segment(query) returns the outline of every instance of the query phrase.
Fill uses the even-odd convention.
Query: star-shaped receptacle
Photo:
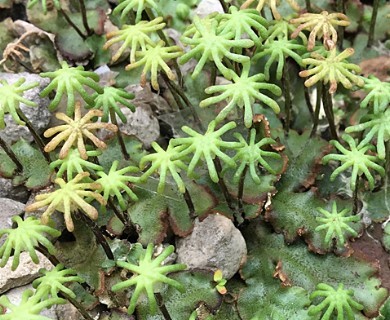
[[[91,110],[82,117],[81,116],[81,104],[77,101],[75,111],[74,120],[70,118],[64,113],[57,113],[56,118],[63,121],[67,124],[54,127],[49,129],[44,132],[44,136],[47,138],[57,134],[44,148],[45,152],[51,152],[63,141],[65,141],[60,151],[59,156],[60,159],[64,159],[73,145],[77,145],[78,150],[82,159],[86,160],[88,157],[84,141],[84,138],[91,140],[96,147],[102,149],[106,148],[106,144],[95,136],[92,132],[97,129],[105,129],[114,132],[118,130],[117,126],[109,123],[92,122],[93,117],[100,117],[103,115],[103,111],[99,110]]]
[[[175,288],[180,291],[184,291],[186,289],[179,282],[166,276],[166,274],[174,272],[181,271],[186,269],[186,265],[182,264],[162,265],[165,259],[174,252],[174,247],[171,245],[165,248],[160,255],[153,260],[152,258],[153,254],[153,244],[149,244],[147,248],[144,256],[140,258],[138,265],[123,261],[117,261],[117,265],[122,268],[129,270],[135,275],[129,279],[111,286],[112,291],[117,291],[136,285],[135,289],[131,297],[127,313],[132,314],[135,310],[138,300],[142,292],[146,291],[149,302],[151,314],[155,314],[157,310],[157,303],[154,294],[155,286],[161,283],[165,283]]]
[[[34,102],[29,100],[23,97],[24,92],[38,86],[38,82],[24,84],[26,80],[25,78],[20,78],[15,82],[9,85],[8,81],[4,79],[0,80],[0,129],[3,129],[5,126],[4,118],[5,114],[9,113],[12,117],[15,122],[20,125],[26,125],[20,118],[18,114],[20,103],[22,103],[28,106],[35,107],[38,105]]]
[[[148,44],[154,46],[155,44],[150,37],[152,33],[164,28],[165,24],[162,17],[159,17],[151,21],[141,21],[134,25],[124,25],[121,29],[110,32],[106,35],[108,41],[104,44],[103,49],[107,50],[108,48],[117,43],[123,41],[123,43],[117,51],[112,57],[112,62],[117,61],[125,51],[126,49],[130,49],[130,62],[133,63],[136,61],[136,52],[140,51],[146,51],[146,45]]]
[[[377,114],[384,112],[390,103],[390,82],[382,81],[377,78],[373,76],[369,76],[368,78],[363,78],[364,82],[363,90],[368,92],[367,96],[362,100],[360,106],[365,109],[368,105],[372,105],[374,113]]]
[[[276,85],[264,82],[265,76],[261,73],[251,76],[249,76],[250,63],[245,63],[240,77],[234,71],[230,70],[232,80],[232,84],[218,85],[209,87],[204,91],[208,94],[221,93],[217,96],[211,97],[200,102],[200,107],[206,107],[220,102],[226,99],[229,101],[227,105],[221,111],[216,118],[216,121],[219,122],[226,118],[229,113],[237,106],[244,109],[244,122],[246,127],[251,127],[253,118],[253,105],[256,100],[261,102],[272,108],[275,113],[279,113],[280,109],[276,101],[261,93],[260,90],[267,90],[278,96],[282,93],[281,89]]]
[[[35,248],[41,245],[47,249],[50,254],[55,254],[55,249],[52,243],[47,238],[46,234],[56,237],[60,236],[61,232],[53,228],[41,224],[40,221],[33,217],[29,217],[24,220],[18,216],[12,217],[12,220],[18,226],[13,229],[4,229],[0,230],[0,239],[3,235],[7,235],[5,242],[0,247],[0,255],[1,259],[0,263],[0,267],[4,267],[10,257],[12,251],[13,253],[13,260],[11,268],[13,271],[18,267],[20,259],[20,254],[23,250],[28,252],[33,262],[37,264],[39,263],[39,259],[34,248]]]
[[[185,193],[185,185],[182,179],[179,174],[180,170],[186,171],[187,167],[182,160],[173,160],[173,158],[177,157],[180,149],[181,151],[181,147],[173,147],[170,143],[166,150],[162,149],[156,142],[152,142],[152,146],[156,153],[146,155],[141,159],[140,164],[140,168],[144,169],[147,163],[150,161],[151,165],[145,173],[141,176],[141,181],[145,181],[149,176],[155,172],[159,172],[159,182],[157,190],[159,193],[163,193],[165,188],[167,174],[170,173],[174,180],[178,188],[181,193]]]
[[[48,1],[46,0],[40,0],[43,10],[44,14],[46,14],[48,9]],[[52,0],[51,2],[57,10],[60,10],[61,8],[60,0]],[[35,4],[39,2],[39,0],[29,0],[27,4],[27,8],[29,9],[33,7]]]
[[[260,149],[264,146],[276,143],[274,139],[268,138],[264,138],[257,142],[256,141],[256,131],[253,127],[250,132],[249,143],[246,141],[240,133],[235,133],[234,136],[238,139],[241,144],[241,147],[237,148],[236,147],[237,153],[233,158],[234,161],[239,163],[239,165],[234,176],[234,182],[238,182],[246,166],[248,166],[250,174],[252,178],[255,183],[260,184],[260,178],[257,173],[257,168],[259,164],[263,166],[267,171],[273,174],[276,174],[275,170],[271,167],[263,157],[277,158],[279,159],[282,157],[277,153]]]
[[[101,186],[98,190],[99,193],[103,193],[103,198],[107,201],[110,196],[115,196],[122,210],[126,209],[126,204],[122,194],[123,190],[133,201],[138,201],[138,198],[128,185],[130,183],[134,183],[139,181],[139,177],[129,176],[125,174],[130,173],[134,173],[139,171],[138,167],[130,166],[117,170],[120,161],[115,160],[112,165],[107,175],[104,171],[97,171],[96,173],[100,178],[96,182]]]
[[[354,73],[360,73],[361,70],[359,66],[348,62],[344,59],[346,59],[354,54],[354,48],[349,48],[338,54],[336,47],[332,44],[333,48],[329,51],[323,51],[326,56],[323,56],[316,52],[311,53],[311,58],[307,58],[302,60],[303,65],[310,66],[310,69],[302,71],[298,74],[302,77],[311,77],[305,81],[305,86],[308,87],[312,86],[320,81],[326,84],[330,83],[329,92],[331,94],[336,93],[338,83],[341,83],[346,89],[351,89],[353,85],[363,86],[364,82],[362,78]]]
[[[315,228],[315,231],[327,230],[324,241],[328,245],[335,238],[340,246],[344,246],[345,242],[345,238],[348,233],[355,238],[359,234],[347,223],[352,222],[356,222],[360,221],[360,217],[356,215],[348,216],[346,215],[350,213],[350,209],[346,208],[339,212],[338,212],[335,200],[332,205],[332,212],[328,211],[320,207],[316,209],[324,216],[322,217],[316,217],[316,220],[322,224]]]
[[[249,39],[241,39],[235,40],[233,31],[222,34],[224,35],[218,33],[218,21],[214,18],[209,18],[201,19],[195,15],[193,22],[193,25],[188,28],[195,28],[196,32],[192,34],[192,38],[184,34],[181,39],[184,44],[190,46],[191,50],[186,53],[179,59],[179,63],[183,64],[194,58],[199,60],[191,76],[195,78],[200,74],[205,64],[209,61],[213,61],[218,69],[225,77],[229,78],[229,73],[230,69],[225,66],[222,61],[226,58],[239,63],[249,62],[249,57],[231,52],[232,48],[239,50],[252,47],[255,43]]]
[[[205,134],[201,134],[186,126],[181,129],[191,137],[189,137],[172,139],[170,143],[174,146],[180,146],[181,148],[176,157],[178,159],[182,159],[190,153],[194,154],[189,164],[187,173],[191,176],[196,166],[201,159],[205,161],[209,172],[210,177],[213,182],[218,182],[219,178],[213,161],[215,157],[219,157],[223,161],[230,166],[235,166],[235,162],[231,158],[221,151],[221,149],[234,149],[240,147],[242,143],[236,142],[228,142],[222,140],[221,136],[228,131],[236,127],[236,122],[230,122],[215,131],[216,121],[209,122],[208,128]]]
[[[242,4],[241,9],[245,9],[247,8],[257,1],[256,10],[260,12],[265,6],[271,7],[270,8],[272,13],[275,19],[278,20],[282,19],[282,17],[276,7],[280,4],[280,0],[247,0]],[[299,6],[295,0],[287,0],[287,2],[295,11],[299,11],[300,7]]]
[[[310,31],[309,39],[307,49],[310,51],[314,49],[316,38],[323,38],[323,43],[326,48],[329,39],[333,44],[337,43],[338,36],[335,27],[340,26],[347,26],[350,24],[349,20],[347,16],[341,13],[333,13],[329,14],[326,10],[318,14],[316,13],[304,13],[300,15],[300,17],[290,20],[290,24],[297,24],[298,26],[296,30],[292,33],[291,38],[295,39],[302,30],[306,30]]]
[[[49,222],[49,218],[56,210],[63,213],[66,226],[69,232],[74,231],[74,225],[72,217],[72,212],[80,209],[90,217],[91,219],[96,220],[98,216],[98,212],[95,207],[87,202],[91,199],[95,199],[102,205],[106,203],[103,197],[95,191],[101,188],[101,184],[94,182],[83,182],[82,180],[89,177],[89,173],[84,172],[78,174],[75,178],[67,182],[60,178],[55,179],[55,183],[60,187],[52,192],[40,194],[35,197],[35,202],[27,206],[25,210],[29,212],[35,211],[40,208],[47,207],[41,218],[42,223],[46,224]]]
[[[144,67],[141,76],[141,86],[146,86],[146,81],[147,73],[150,72],[151,74],[151,82],[152,86],[155,90],[159,90],[158,77],[158,72],[162,69],[170,80],[175,80],[176,76],[175,75],[168,65],[167,62],[178,57],[182,55],[182,51],[180,47],[176,46],[172,46],[166,47],[164,41],[160,40],[158,44],[154,46],[146,45],[146,51],[136,52],[136,58],[139,58],[139,60],[126,66],[126,70],[130,70],[142,66]]]
[[[54,98],[49,105],[48,108],[51,112],[58,106],[63,96],[66,94],[67,98],[67,105],[66,114],[71,117],[75,111],[75,96],[77,92],[87,104],[93,106],[94,100],[90,92],[87,92],[84,86],[86,86],[98,93],[102,93],[103,89],[98,85],[99,77],[96,73],[89,71],[84,71],[84,67],[80,66],[76,67],[71,67],[65,62],[61,62],[61,69],[51,72],[41,73],[40,76],[50,78],[51,80],[50,84],[40,93],[41,97],[47,97],[52,91],[56,91]]]
[[[372,169],[378,172],[381,176],[385,176],[385,169],[375,162],[379,161],[377,156],[366,154],[368,150],[376,149],[373,145],[356,146],[355,140],[350,136],[345,134],[341,138],[348,143],[350,150],[349,150],[342,146],[338,141],[332,140],[331,143],[343,154],[329,154],[323,157],[322,162],[326,165],[330,160],[339,161],[343,164],[333,172],[330,177],[333,182],[338,175],[352,166],[352,173],[350,183],[351,190],[355,191],[358,176],[364,174],[368,180],[370,189],[373,189],[376,181],[368,169]]]
[[[129,14],[130,10],[136,11],[136,16],[135,23],[139,22],[142,18],[142,13],[145,9],[146,8],[152,8],[156,10],[157,11],[159,11],[157,3],[160,1],[158,0],[121,0],[114,10],[112,14],[117,15],[120,13],[120,17],[122,22],[125,21]]]
[[[327,320],[332,319],[331,316],[337,314],[337,319],[344,320],[344,319],[351,320],[356,319],[356,311],[353,310],[355,309],[359,311],[363,310],[364,306],[353,299],[353,290],[345,290],[343,283],[339,284],[337,290],[336,290],[331,286],[323,283],[319,283],[316,288],[316,289],[310,296],[310,300],[312,301],[319,297],[325,298],[317,305],[313,305],[309,307],[308,312],[309,316],[314,316],[322,312],[321,320]]]

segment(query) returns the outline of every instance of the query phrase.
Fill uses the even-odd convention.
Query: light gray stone
[[[2,268],[0,268],[0,294],[8,291],[8,290],[22,286],[32,282],[32,281],[40,276],[39,271],[41,268],[45,268],[49,270],[53,268],[53,266],[47,258],[37,251],[37,254],[39,259],[39,263],[35,264],[27,252],[22,252],[20,255],[20,260],[19,265],[15,271],[11,271],[11,267],[13,260],[11,256],[6,265]]]
[[[24,210],[24,204],[7,198],[0,198],[0,229],[12,228],[12,223],[11,218],[16,215],[20,215]],[[0,243],[1,245],[1,240]]]
[[[202,18],[205,17],[210,14],[215,12],[222,13],[224,12],[221,3],[220,4],[219,0],[202,0],[195,11],[196,14]]]
[[[14,186],[11,179],[7,179],[3,178],[0,177],[0,197],[3,198],[7,198],[12,199],[16,201],[24,202],[28,199],[30,192],[24,185]]]
[[[221,215],[209,215],[206,219],[200,222],[196,219],[194,229],[191,235],[177,241],[176,249],[178,256],[177,262],[186,264],[190,268],[200,268],[214,270],[221,269],[225,279],[229,279],[238,271],[240,266],[245,262],[247,251],[245,240],[240,232],[234,225],[231,220]]]
[[[37,107],[30,107],[20,103],[20,108],[32,124],[35,129],[41,134],[47,127],[49,123],[51,115],[47,108],[49,102],[49,98],[41,98],[39,95],[43,88],[47,86],[50,81],[46,78],[41,78],[39,75],[27,73],[14,74],[6,73],[0,73],[0,79],[4,79],[8,81],[8,83],[13,83],[22,77],[26,78],[26,83],[39,82],[39,86],[26,91],[24,95],[24,98],[37,103]],[[6,128],[0,131],[0,135],[9,145],[17,141],[22,137],[28,141],[33,141],[33,138],[27,127],[15,123],[10,114],[6,114],[5,117]]]

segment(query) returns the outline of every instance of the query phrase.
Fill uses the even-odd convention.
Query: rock
[[[27,285],[13,289],[6,293],[6,295],[12,304],[18,305],[20,304],[22,295],[24,291],[29,290],[34,290],[31,284]],[[55,320],[59,319],[56,317],[55,311],[55,307],[54,306],[49,309],[47,309],[43,310],[40,314],[49,318]]]
[[[15,74],[5,73],[0,73],[0,79],[4,79],[8,81],[8,83],[12,83],[16,81],[21,77],[27,78],[25,83],[39,82],[39,86],[26,91],[24,95],[24,98],[37,103],[37,107],[33,107],[27,106],[22,103],[20,104],[20,108],[31,122],[34,128],[41,134],[47,128],[52,114],[48,111],[47,107],[49,103],[49,98],[42,98],[38,95],[48,84],[50,80],[39,77],[39,75],[26,73]],[[6,128],[0,131],[0,135],[9,145],[17,141],[22,137],[28,141],[33,141],[33,138],[26,126],[19,125],[15,123],[10,115],[6,113],[5,118]]]
[[[220,13],[224,13],[221,3],[220,4],[219,0],[202,0],[199,4],[195,12],[199,17],[203,18],[212,13],[216,12]]]
[[[221,215],[209,215],[206,219],[200,222],[196,219],[194,229],[191,235],[177,241],[176,251],[178,255],[177,263],[182,263],[186,264],[188,268],[199,268],[215,270],[220,269],[223,271],[223,275],[225,279],[229,279],[238,271],[240,266],[245,262],[247,251],[245,240],[240,232],[233,224],[231,220]]]
[[[30,194],[30,191],[24,186],[23,185],[15,186],[12,184],[12,180],[3,178],[0,177],[0,197],[3,198],[7,198],[12,199],[16,201],[25,202],[28,198]]]
[[[24,210],[24,204],[10,199],[4,198],[0,198],[0,206],[1,210],[0,219],[0,230],[3,229],[7,229],[12,227],[12,221],[11,219],[13,216],[21,214]],[[0,246],[4,243],[5,239],[5,237],[0,237]],[[0,281],[1,283],[1,278]]]
[[[68,301],[66,304],[54,306],[55,313],[56,317],[55,318],[59,320],[75,320],[84,319],[80,312],[70,303]]]
[[[11,267],[13,260],[11,256],[6,265],[2,268],[0,268],[0,294],[14,288],[19,287],[32,282],[32,281],[40,276],[39,271],[41,268],[45,268],[48,270],[52,269],[53,266],[47,258],[37,251],[37,254],[39,259],[39,263],[35,264],[27,252],[22,252],[20,255],[20,262],[18,267],[15,271],[11,271]]]

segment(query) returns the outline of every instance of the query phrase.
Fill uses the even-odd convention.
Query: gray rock
[[[16,186],[13,185],[11,179],[7,179],[3,178],[0,177],[0,197],[3,198],[7,198],[12,199],[16,201],[24,202],[28,199],[30,192],[26,187],[22,185]]]
[[[0,268],[0,294],[5,292],[11,289],[19,287],[27,284],[32,282],[32,281],[40,276],[39,271],[42,267],[50,270],[53,266],[47,258],[37,251],[37,254],[39,259],[39,263],[35,264],[27,252],[22,252],[20,255],[20,260],[19,265],[15,271],[11,271],[11,267],[13,260],[11,256],[4,268]]]
[[[222,13],[224,12],[221,3],[220,4],[219,0],[202,0],[195,11],[196,14],[202,18],[205,17],[210,14],[215,12]]]
[[[10,199],[4,198],[0,198],[0,206],[1,210],[0,219],[0,230],[3,229],[7,229],[12,227],[12,221],[11,219],[13,216],[21,214],[24,210],[24,204]],[[5,237],[0,237],[0,245],[4,244],[5,238]]]
[[[30,290],[34,291],[34,290],[31,284],[29,285],[25,285],[21,287],[15,288],[9,291],[6,295],[12,304],[17,305],[19,305],[21,301],[22,295],[26,290]],[[41,314],[42,315],[54,320],[58,320],[55,313],[54,306],[52,308],[48,309],[42,311]]]
[[[40,85],[25,92],[24,98],[37,103],[37,107],[32,107],[21,104],[20,108],[38,132],[41,133],[46,129],[49,123],[51,115],[47,108],[49,102],[49,98],[42,98],[38,95],[49,82],[48,79],[41,78],[39,75],[26,73],[15,74],[5,73],[0,73],[0,79],[4,79],[8,81],[8,83],[12,83],[16,81],[21,77],[27,78],[25,83],[38,82]],[[7,114],[5,117],[6,128],[0,131],[0,135],[9,145],[17,141],[22,137],[28,141],[33,141],[33,138],[26,126],[19,125],[14,122],[11,115]]]
[[[55,318],[55,319],[62,320],[81,320],[85,318],[81,315],[81,314],[72,304],[68,302],[68,303],[61,305],[56,305],[54,308],[56,317]]]
[[[190,268],[197,268],[210,269],[214,271],[218,269],[222,270],[225,279],[230,279],[239,269],[240,265],[244,263],[246,259],[247,250],[245,241],[241,233],[233,224],[231,220],[221,215],[209,215],[206,219],[200,222],[196,219],[194,229],[191,235],[177,241],[176,249],[178,256],[177,262],[186,264]]]

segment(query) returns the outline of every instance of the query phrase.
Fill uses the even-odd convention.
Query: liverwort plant
[[[280,3],[280,0],[247,0],[242,4],[241,9],[245,9],[247,8],[257,1],[256,10],[258,11],[262,11],[265,6],[271,7],[270,8],[273,15],[276,20],[280,20],[283,18],[277,9],[277,7]],[[299,6],[295,0],[287,0],[287,2],[295,11],[299,11],[300,7]]]
[[[152,8],[158,11],[158,7],[157,2],[158,4],[159,0],[155,1],[156,0],[121,0],[118,5],[113,11],[113,14],[116,15],[120,14],[121,21],[124,22],[126,19],[131,10],[136,11],[136,16],[135,21],[136,23],[140,21],[142,17],[142,12],[147,8]]]
[[[157,312],[157,303],[154,294],[156,285],[160,283],[165,283],[173,287],[182,292],[186,289],[177,281],[165,276],[169,273],[181,271],[186,269],[186,265],[182,264],[162,265],[165,259],[174,252],[174,248],[172,245],[167,247],[154,259],[152,259],[153,251],[153,244],[148,244],[145,254],[140,259],[138,265],[123,261],[117,261],[116,264],[120,267],[131,271],[134,275],[129,279],[112,286],[111,290],[115,292],[135,285],[135,289],[131,297],[127,313],[132,314],[135,310],[138,300],[142,292],[145,290],[149,301],[150,310],[153,315]]]
[[[218,85],[208,87],[205,91],[207,94],[220,93],[219,95],[208,98],[200,102],[200,107],[205,107],[216,104],[228,98],[228,103],[221,111],[218,115],[215,120],[219,122],[226,118],[233,108],[237,106],[244,109],[244,122],[246,127],[249,128],[252,126],[253,114],[252,106],[256,100],[262,102],[271,108],[275,113],[279,113],[280,109],[277,102],[264,94],[261,93],[260,90],[267,90],[278,96],[282,93],[280,88],[277,85],[265,82],[265,75],[260,73],[249,77],[250,63],[244,63],[240,77],[231,69],[228,77],[232,79],[232,84]]]
[[[83,66],[74,67],[70,67],[65,61],[61,63],[61,69],[51,72],[40,73],[41,77],[46,77],[51,79],[50,84],[41,92],[40,96],[45,97],[55,90],[57,91],[54,98],[47,108],[51,111],[57,108],[65,93],[67,97],[67,105],[66,114],[71,117],[75,111],[75,92],[78,92],[87,104],[93,106],[94,102],[94,98],[86,90],[83,86],[86,86],[99,93],[103,93],[103,89],[98,84],[99,77],[96,73],[89,71],[85,71]]]
[[[5,242],[0,246],[0,255],[1,259],[0,263],[0,267],[4,267],[10,257],[12,250],[13,252],[13,260],[11,270],[15,270],[19,266],[20,253],[23,251],[27,251],[35,265],[40,262],[35,250],[40,244],[47,249],[50,254],[54,254],[55,250],[54,246],[47,238],[47,234],[56,237],[60,237],[61,232],[48,226],[43,225],[34,217],[29,217],[24,220],[19,216],[15,216],[11,219],[18,226],[13,229],[0,229],[0,239],[3,235],[7,235]]]
[[[381,113],[386,110],[386,109],[390,103],[390,83],[385,81],[381,81],[374,76],[370,76],[367,78],[363,78],[364,84],[362,89],[368,93],[365,98],[361,101],[360,106],[365,109],[368,105],[371,105],[375,114]]]
[[[337,290],[336,290],[331,286],[324,283],[319,283],[316,289],[310,296],[310,300],[314,301],[318,297],[323,297],[324,299],[317,305],[313,305],[308,309],[308,313],[311,317],[321,313],[321,320],[328,320],[332,319],[332,315],[335,315],[337,311],[337,320],[354,320],[355,318],[356,310],[363,310],[364,306],[353,299],[353,290],[344,290],[344,284],[339,284]]]

